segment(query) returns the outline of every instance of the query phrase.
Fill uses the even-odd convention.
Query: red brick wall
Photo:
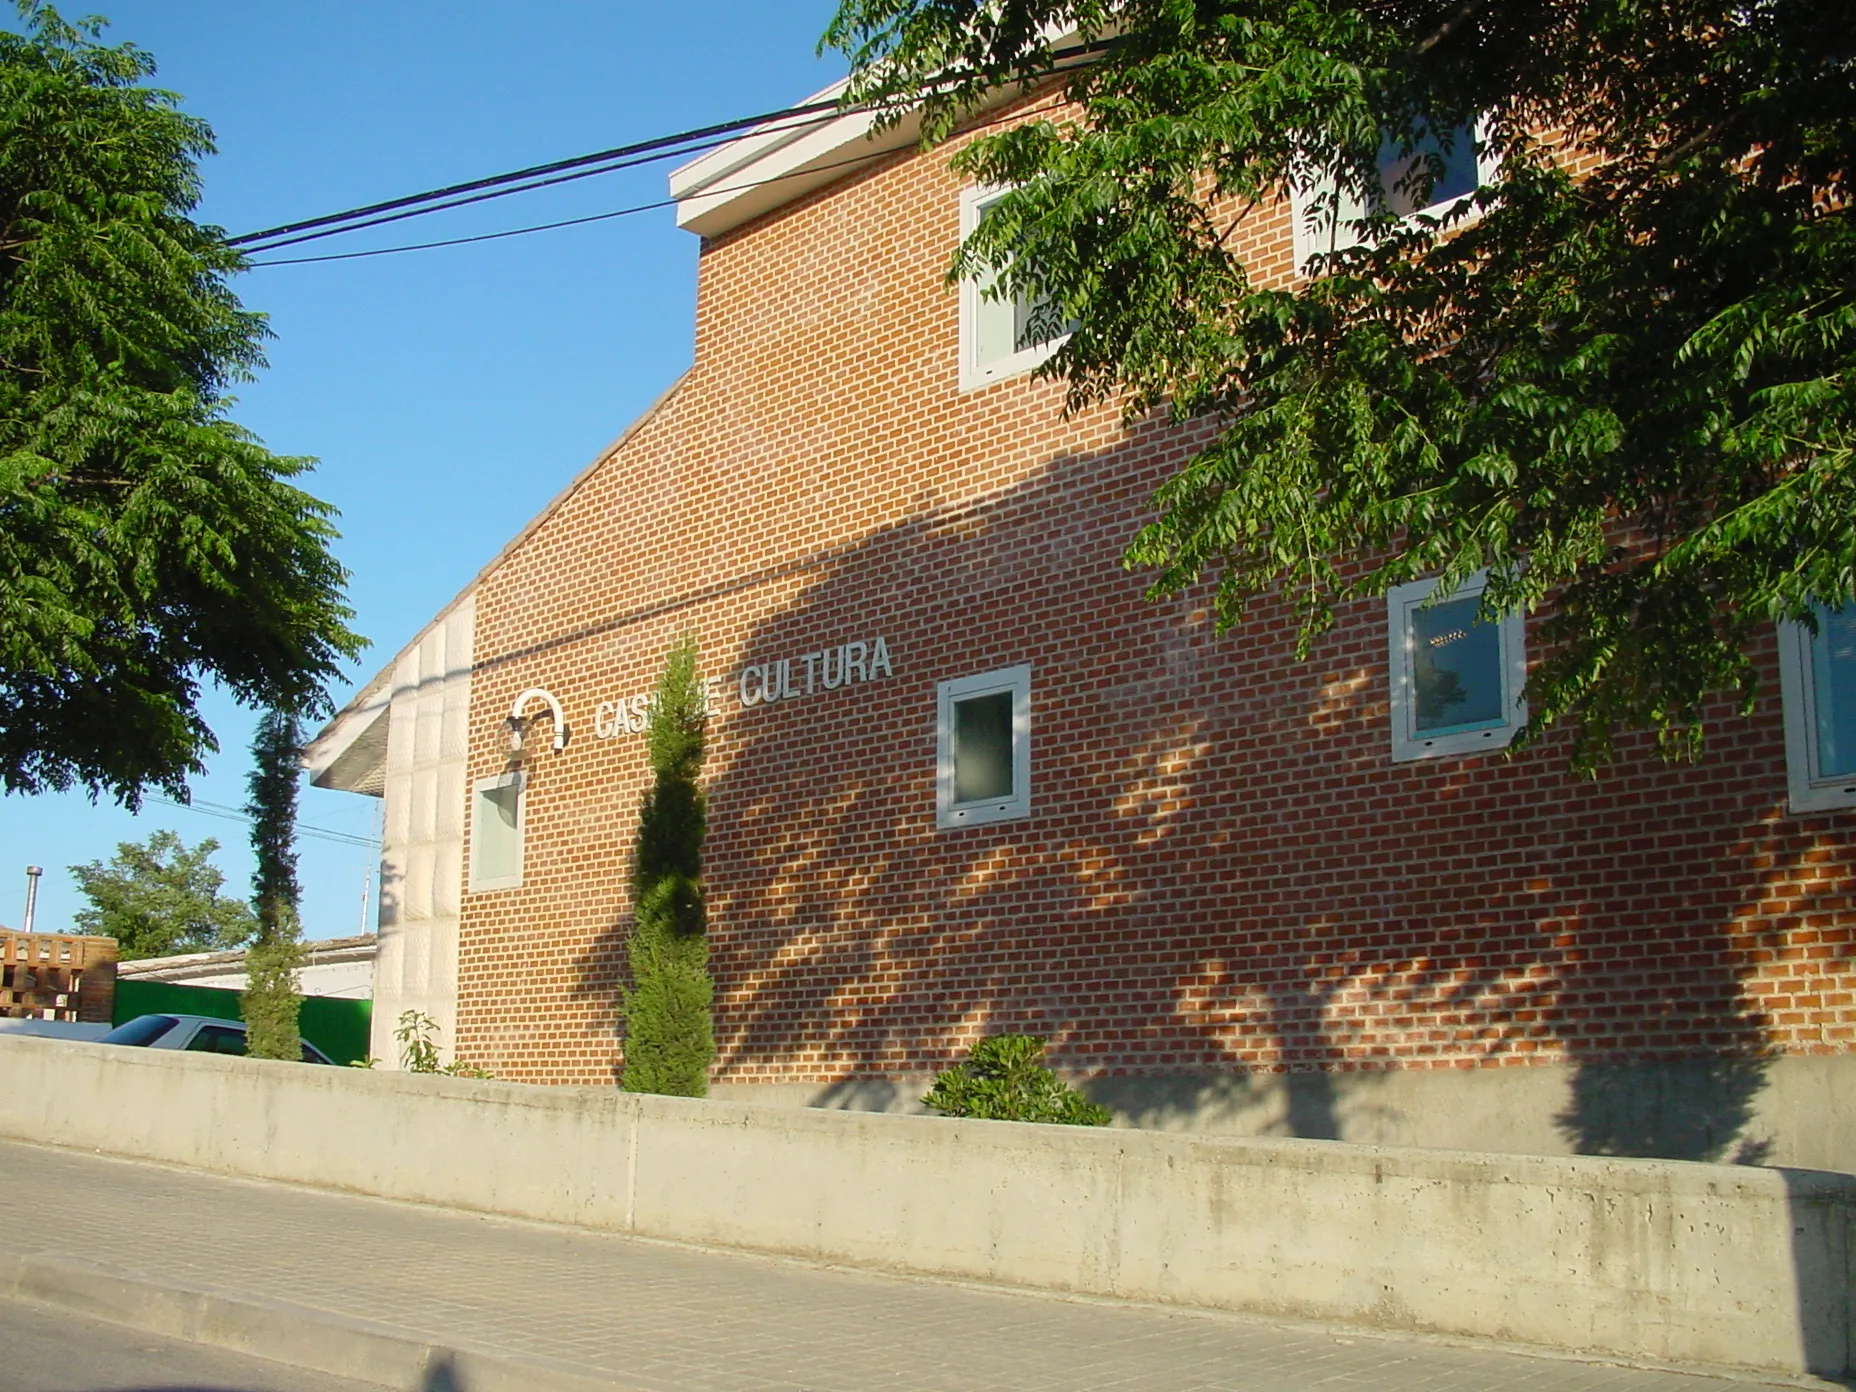
[[[561,696],[575,735],[566,753],[531,760],[524,886],[464,897],[457,1051],[513,1080],[609,1081],[618,1061],[613,1022],[628,911],[627,864],[645,766],[638,737],[594,738],[595,703],[649,690],[673,637],[694,629],[708,670],[731,678],[711,745],[709,874],[721,1081],[827,1081],[943,1067],[980,1033],[1011,1028],[1050,1033],[1060,1065],[1103,1072],[1469,1066],[1745,1051],[1845,1052],[1856,1029],[1849,958],[1853,815],[1788,817],[1777,692],[1750,721],[1724,713],[1700,767],[1667,767],[1639,742],[1598,782],[1574,781],[1555,742],[1511,761],[1493,755],[1394,765],[1390,760],[1384,605],[1360,605],[1299,665],[1287,615],[1271,608],[1219,639],[1197,600],[1149,604],[1118,560],[1154,489],[1186,456],[1185,441],[1156,429],[1128,437],[1108,411],[1062,420],[1060,387],[1018,379],[965,395],[957,390],[958,308],[941,277],[958,237],[958,184],[944,151],[901,155],[704,246],[692,374],[478,589],[472,777],[502,770],[509,701],[530,684]],[[934,822],[936,682],[1018,663],[1033,666],[1033,817],[943,833]],[[743,710],[731,693],[740,667],[882,635],[893,652],[893,678]],[[1289,221],[1280,209],[1250,217],[1243,254],[1260,278],[1290,274]]]

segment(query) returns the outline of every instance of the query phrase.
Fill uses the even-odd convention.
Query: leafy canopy
[[[844,0],[824,40],[852,58],[851,100],[924,113],[926,139],[944,138],[986,95],[1046,79],[1066,48],[1096,42],[1097,57],[1063,76],[1073,107],[972,140],[954,161],[972,179],[1014,185],[959,253],[954,276],[986,268],[1081,326],[1045,371],[1068,378],[1070,407],[1117,399],[1132,419],[1160,409],[1203,429],[1205,444],[1156,497],[1158,516],[1129,546],[1127,563],[1153,569],[1155,597],[1214,581],[1219,625],[1237,624],[1257,596],[1280,596],[1300,619],[1303,653],[1341,605],[1434,572],[1449,586],[1486,567],[1485,614],[1543,608],[1546,655],[1529,677],[1530,737],[1565,719],[1582,768],[1602,762],[1619,727],[1654,728],[1668,753],[1698,750],[1705,697],[1729,691],[1750,707],[1756,683],[1746,650],[1773,621],[1848,602],[1856,563],[1851,421],[1856,414],[1856,63],[1856,20],[1847,4],[1807,0],[1116,0]],[[1409,189],[1419,207],[1441,167],[1436,141],[1475,121],[1501,177],[1441,216],[1406,223],[1382,211],[1350,226],[1366,244],[1329,253],[1294,284],[1244,265],[1232,246],[1296,186],[1373,203],[1381,148],[1416,159]]]
[[[70,872],[90,905],[73,916],[81,932],[116,938],[121,961],[238,948],[251,941],[257,921],[245,901],[219,894],[225,877],[209,862],[220,844],[210,837],[190,849],[176,833],[161,829],[142,842],[120,842],[112,859],[70,867]]]
[[[292,483],[310,461],[273,455],[226,417],[228,386],[262,366],[263,318],[240,308],[226,281],[243,263],[215,229],[190,220],[200,194],[197,161],[214,149],[208,127],[178,110],[175,96],[142,85],[155,69],[146,52],[98,43],[99,23],[66,24],[49,5],[17,0],[24,33],[0,33],[0,789],[24,792],[80,786],[134,805],[149,784],[177,795],[217,744],[195,707],[201,682],[215,679],[246,704],[310,710],[326,705],[325,684],[360,647],[341,594],[346,575],[329,553],[331,510]]]

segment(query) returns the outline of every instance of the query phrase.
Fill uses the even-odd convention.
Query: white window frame
[[[1031,695],[1031,666],[1023,664],[972,676],[940,682],[937,688],[937,827],[947,829],[1026,818],[1031,812],[1031,759],[1030,755]],[[954,708],[958,700],[1009,692],[1013,698],[1011,759],[1014,792],[1008,797],[963,803],[955,803]]]
[[[1361,245],[1362,239],[1340,225],[1343,219],[1329,218],[1323,226],[1310,227],[1309,208],[1318,196],[1334,194],[1336,182],[1331,173],[1310,186],[1291,188],[1291,203],[1294,258],[1297,274],[1310,275],[1309,262],[1312,257]],[[1501,160],[1486,144],[1484,123],[1479,120],[1470,125],[1470,134],[1477,147],[1476,178],[1478,188],[1500,181]],[[1469,194],[1437,201],[1406,216],[1405,221],[1410,222],[1420,217],[1438,217]]]
[[[524,774],[518,770],[475,780],[472,786],[471,809],[471,834],[469,888],[471,892],[486,892],[520,887],[522,883],[525,857],[527,800]],[[516,790],[516,864],[513,874],[498,876],[482,876],[478,872],[479,857],[482,841],[478,821],[484,793],[512,787]]]
[[[1503,685],[1502,702],[1508,714],[1501,725],[1427,736],[1416,731],[1416,703],[1413,684],[1410,614],[1435,596],[1438,581],[1429,579],[1398,585],[1388,591],[1388,651],[1391,703],[1391,756],[1395,763],[1491,752],[1506,747],[1528,720],[1522,692],[1526,681],[1525,623],[1519,611],[1498,620]],[[1486,572],[1479,571],[1446,598],[1454,600],[1480,597],[1487,586]]]
[[[962,279],[959,287],[960,347],[959,386],[961,391],[971,391],[1004,379],[1030,372],[1054,355],[1070,337],[1069,333],[1061,334],[1050,340],[1024,348],[989,362],[979,361],[979,317],[982,306],[981,282],[972,276]],[[977,228],[985,207],[1010,191],[1010,186],[978,185],[962,189],[960,209],[960,236],[963,243]]]
[[[1791,812],[1799,814],[1856,807],[1856,775],[1820,775],[1815,702],[1816,691],[1811,632],[1801,624],[1782,622],[1779,626],[1781,694],[1786,745],[1789,803]]]

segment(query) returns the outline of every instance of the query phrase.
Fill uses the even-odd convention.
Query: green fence
[[[154,1013],[187,1014],[232,1020],[239,1020],[239,991],[162,982],[118,979],[111,1025],[118,1025],[137,1016]],[[372,1001],[326,997],[304,997],[299,1014],[299,1033],[340,1065],[368,1057]]]

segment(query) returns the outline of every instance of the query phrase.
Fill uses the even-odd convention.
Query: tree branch
[[[1410,55],[1415,58],[1423,57],[1445,40],[1482,7],[1484,0],[1465,0],[1446,20],[1416,45]]]

